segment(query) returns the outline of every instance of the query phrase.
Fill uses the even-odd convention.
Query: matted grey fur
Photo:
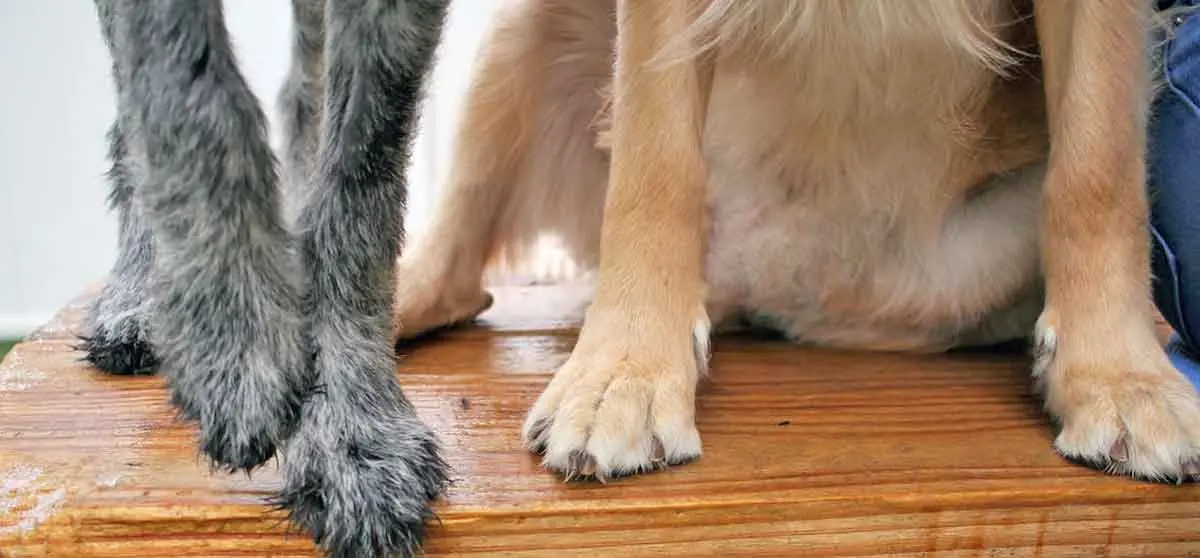
[[[403,232],[404,176],[424,82],[441,35],[448,0],[293,0],[295,31],[291,73],[280,96],[287,139],[284,176],[297,195],[296,239],[288,230],[275,157],[268,145],[266,118],[238,68],[224,23],[220,0],[95,0],[105,40],[112,54],[119,113],[110,133],[112,204],[120,220],[120,251],[108,284],[91,309],[81,347],[90,363],[113,374],[163,371],[182,417],[200,422],[200,447],[216,467],[252,471],[280,451],[285,484],[275,502],[331,556],[369,557],[416,554],[447,474],[435,437],[407,401],[396,378],[392,334],[393,271]]]

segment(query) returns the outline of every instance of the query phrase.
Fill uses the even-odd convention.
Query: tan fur
[[[427,243],[403,259],[398,318],[404,337],[472,316],[487,305],[480,281],[488,259],[525,252],[539,231],[557,232],[584,267],[598,262],[597,290],[576,349],[530,413],[524,436],[556,471],[608,476],[699,456],[701,446],[692,421],[694,386],[709,321],[725,327],[764,323],[800,342],[855,348],[928,351],[1026,337],[1037,319],[1046,350],[1037,370],[1050,412],[1064,425],[1059,450],[1128,473],[1164,478],[1191,469],[1200,450],[1200,400],[1156,344],[1152,331],[1142,149],[1150,79],[1145,67],[1148,11],[1139,2],[1043,0],[1034,11],[1030,2],[937,0],[633,1],[520,0],[504,12],[488,44],[464,122],[455,172]],[[611,107],[607,107],[608,70],[614,44],[617,52]],[[1120,465],[1111,456],[1116,447],[1130,448]]]
[[[1063,423],[1055,445],[1064,454],[1100,463],[1115,471],[1164,480],[1200,476],[1200,408],[1195,388],[1171,365],[1155,337],[1149,282],[1148,204],[1145,192],[1145,146],[1150,74],[1144,53],[1147,4],[1114,0],[1065,3],[1046,0],[1038,4],[1037,18],[1044,51],[1049,124],[1052,138],[1051,164],[1047,178],[1044,229],[1047,305],[1038,323],[1043,349],[1035,374],[1050,412]]]
[[[455,147],[455,160],[443,195],[439,198],[429,230],[407,247],[398,267],[406,295],[397,301],[397,316],[406,337],[472,317],[489,307],[491,298],[481,289],[484,270],[489,264],[507,273],[529,271],[541,235],[556,235],[577,264],[586,270],[596,265],[609,155],[595,148],[596,121],[610,83],[615,26],[611,2],[511,1],[501,8],[485,45],[470,89]]]

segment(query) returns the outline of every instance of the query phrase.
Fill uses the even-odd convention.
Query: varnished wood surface
[[[577,294],[560,289],[506,289],[478,327],[452,332],[408,349],[399,369],[407,393],[442,437],[456,482],[437,507],[443,522],[433,527],[427,548],[429,556],[751,556],[1200,556],[1200,487],[1155,485],[1107,476],[1060,460],[1050,449],[1051,430],[1027,388],[1027,360],[1019,354],[885,355],[803,349],[765,341],[720,338],[715,346],[712,379],[701,387],[698,419],[706,453],[700,461],[668,471],[599,485],[562,483],[521,449],[517,433],[525,412],[573,344]],[[194,448],[194,429],[175,421],[159,377],[106,377],[75,360],[70,348],[81,308],[78,302],[8,357],[0,370],[0,555],[70,557],[315,556],[309,541],[287,533],[281,516],[259,505],[279,481],[273,463],[253,477],[210,474]]]

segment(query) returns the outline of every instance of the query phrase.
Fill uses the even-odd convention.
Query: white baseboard
[[[0,340],[22,338],[28,335],[41,326],[49,322],[53,318],[53,314],[0,314]]]

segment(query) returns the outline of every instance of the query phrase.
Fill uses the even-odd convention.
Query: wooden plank
[[[454,331],[407,349],[398,372],[419,412],[441,434],[456,482],[438,505],[441,523],[433,527],[427,549],[429,556],[713,555],[1064,556],[1200,556],[1200,489],[1113,478],[1066,462],[1051,451],[1052,431],[1028,389],[1027,359],[1021,354],[983,353],[919,356],[814,350],[757,340],[724,337],[716,343],[712,377],[700,390],[698,418],[706,455],[694,464],[605,484],[564,484],[521,449],[518,434],[525,412],[573,345],[580,292],[537,287],[504,290],[480,327]],[[281,516],[259,504],[280,483],[273,463],[252,477],[210,473],[195,451],[193,426],[176,422],[159,377],[108,377],[76,361],[70,348],[82,309],[81,299],[14,351],[0,369],[0,555],[68,557],[315,556],[308,539],[288,532]]]

